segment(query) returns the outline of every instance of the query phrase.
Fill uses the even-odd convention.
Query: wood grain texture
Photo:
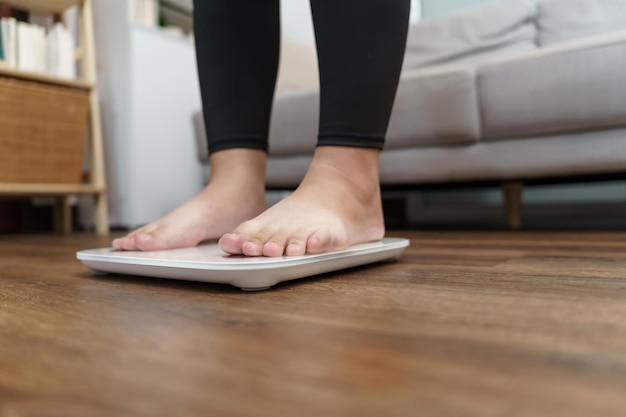
[[[413,243],[400,260],[282,284],[267,292],[246,293],[229,286],[118,276],[94,276],[73,258],[76,250],[107,245],[110,239],[92,236],[42,236],[0,237],[0,416],[378,416],[624,416],[626,404],[626,233],[402,233],[388,235],[410,237]]]
[[[79,4],[81,0],[8,0],[7,2],[11,4],[12,6],[28,10],[32,10],[40,12],[62,12],[75,5]]]
[[[12,183],[6,184],[0,183],[0,195],[19,196],[53,196],[71,194],[95,194],[102,193],[106,190],[87,184],[24,184]]]
[[[94,84],[78,79],[61,78],[41,73],[30,72],[7,67],[1,60],[0,63],[0,76],[4,76],[23,80],[39,82],[47,84],[73,88],[76,89],[88,90],[94,87]]]
[[[0,183],[80,184],[82,178],[85,138],[87,132],[89,111],[89,93],[85,91],[0,76],[0,158]]]

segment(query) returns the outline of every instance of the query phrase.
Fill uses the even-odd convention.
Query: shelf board
[[[40,12],[57,13],[62,12],[73,6],[81,3],[81,0],[5,0],[5,2],[17,8]]]
[[[28,72],[10,68],[3,64],[0,64],[0,76],[4,75],[5,76],[50,84],[87,90],[92,88],[93,84],[82,80],[64,79],[44,74]]]
[[[0,183],[0,196],[50,196],[76,194],[97,194],[102,193],[105,189],[89,184],[29,184],[7,183]]]

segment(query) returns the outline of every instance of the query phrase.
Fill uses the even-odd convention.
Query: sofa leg
[[[521,215],[522,193],[523,183],[518,181],[506,182],[502,184],[502,190],[503,194],[508,226],[510,230],[519,230],[522,226]]]

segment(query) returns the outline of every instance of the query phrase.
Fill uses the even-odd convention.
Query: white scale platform
[[[321,254],[277,258],[233,256],[225,254],[216,243],[206,244],[191,248],[147,252],[131,251],[116,251],[111,248],[94,249],[77,252],[77,258],[96,273],[113,273],[171,279],[199,281],[214,283],[229,284],[251,291],[263,290],[283,281],[291,280],[363,265],[396,258],[409,246],[409,240],[400,238],[385,238],[380,241],[356,245],[341,251]]]

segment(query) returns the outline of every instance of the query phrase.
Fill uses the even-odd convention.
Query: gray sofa
[[[466,182],[498,181],[505,184],[510,226],[517,227],[521,184],[524,180],[626,172],[626,0],[538,0],[537,4],[520,1],[509,1],[474,7],[445,17],[421,21],[410,28],[403,71],[389,128],[385,150],[381,156],[381,181],[383,186],[406,186]],[[318,90],[306,72],[308,80],[295,87],[291,76],[288,88],[279,88],[273,111],[267,181],[269,188],[286,188],[296,186],[304,174],[315,146],[318,108]],[[197,116],[200,150],[205,144],[201,119]],[[283,66],[281,71],[298,72],[297,68]],[[307,63],[301,56],[296,62]]]

